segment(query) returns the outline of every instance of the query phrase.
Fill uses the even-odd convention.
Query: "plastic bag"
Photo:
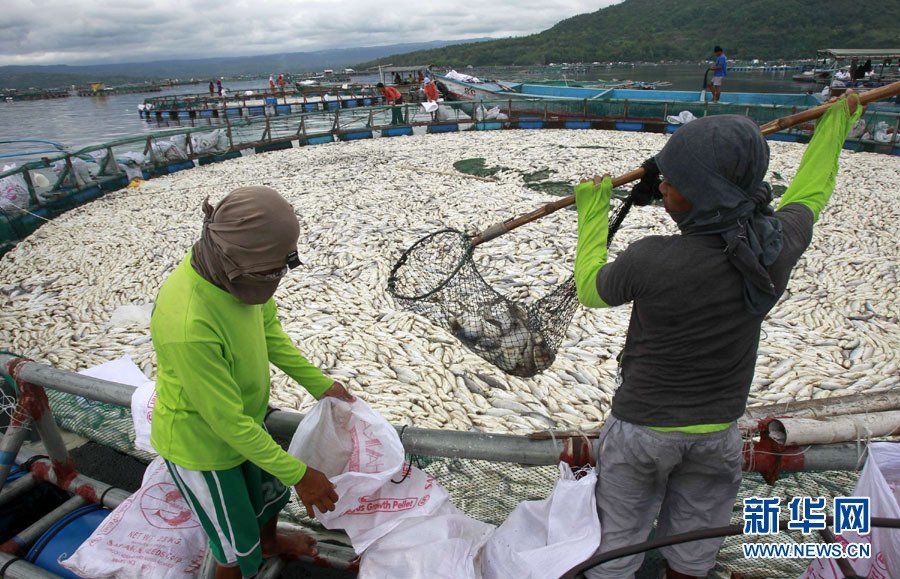
[[[152,417],[157,395],[154,381],[145,380],[141,385],[137,387],[131,398],[131,408],[132,416],[135,432],[135,439],[134,444],[136,448],[153,454],[157,454],[150,441]]]
[[[72,171],[67,174],[64,182],[64,186],[82,188],[96,182],[95,178],[99,171],[99,166],[92,161],[88,161],[75,157],[71,157]],[[60,160],[53,163],[53,169],[57,175],[62,175],[66,167],[65,161]]]
[[[484,549],[482,566],[484,579],[502,579],[512,577],[524,579],[556,579],[592,555],[599,546],[601,532],[595,497],[596,471],[592,469],[580,479],[576,479],[568,464],[559,463],[560,476],[550,496],[545,500],[521,502],[490,538]]]
[[[485,120],[508,120],[508,116],[504,113],[502,113],[499,106],[495,106],[487,111],[485,115]]]
[[[364,552],[360,561],[359,579],[380,579],[386,577],[410,579],[475,579],[481,577],[480,569],[481,563],[479,552],[495,527],[466,516],[450,503],[445,503],[438,511],[429,516],[409,519],[389,534],[379,539]]]
[[[697,119],[690,111],[684,110],[686,111],[682,111],[677,115],[670,115],[666,117],[668,123],[673,124],[686,124]]]
[[[129,579],[164,579],[196,576],[208,549],[208,540],[199,522],[177,489],[162,458],[157,458],[147,467],[141,488],[117,507],[71,557],[59,560],[62,566],[81,577]]]
[[[24,178],[21,174],[14,174],[0,179],[0,210],[7,213],[14,215],[28,210],[30,205],[30,197],[27,185]],[[0,172],[5,172],[16,168],[15,164],[5,165]]]
[[[177,135],[176,138],[181,137],[181,146],[175,142],[175,137],[171,140],[157,140],[152,143],[149,153],[150,158],[155,164],[172,163],[187,160],[184,145],[184,135]]]
[[[862,473],[851,496],[870,497],[871,501],[870,513],[872,517],[900,518],[900,444],[885,442],[868,444],[869,455]],[[846,532],[836,539],[842,543],[868,543],[872,545],[871,557],[864,559],[848,559],[858,575],[872,579],[881,579],[898,576],[894,574],[900,569],[900,532],[890,529],[872,528],[870,535],[862,536],[852,532]],[[811,563],[801,579],[842,579],[844,575],[832,559],[818,559]]]
[[[225,131],[220,128],[210,132],[192,134],[191,139],[192,147],[195,154],[218,154],[228,152],[229,146],[227,135]]]
[[[449,500],[447,493],[431,476],[404,463],[404,451],[397,432],[387,421],[358,398],[353,404],[327,396],[318,403],[300,424],[289,446],[289,453],[326,475],[335,485],[339,498],[334,511],[326,513],[315,512],[317,521],[328,529],[344,529],[357,553],[361,553],[375,541],[391,531],[407,518],[430,515]]]

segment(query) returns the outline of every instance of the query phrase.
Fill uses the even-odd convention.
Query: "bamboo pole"
[[[545,205],[529,213],[490,226],[470,239],[470,243],[473,248],[519,227],[574,204],[575,196],[571,195]],[[824,104],[799,113],[780,118],[765,124],[760,127],[762,134],[767,135],[778,132],[786,128],[818,118],[832,105]],[[889,85],[859,94],[860,106],[882,99],[891,97],[900,93],[900,80]],[[613,179],[613,187],[619,187],[644,177],[644,168],[638,168]]]
[[[739,421],[739,425],[744,429],[755,429],[759,420],[770,417],[779,417],[783,416],[813,418],[829,416],[900,410],[900,389],[867,392],[863,394],[857,394],[787,403],[748,407],[744,415]]]

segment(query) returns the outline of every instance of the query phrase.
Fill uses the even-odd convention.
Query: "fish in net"
[[[521,377],[535,376],[552,365],[567,329],[579,305],[574,278],[570,278],[539,299],[529,303],[523,303],[505,296],[497,291],[482,277],[473,259],[473,237],[454,229],[444,229],[425,236],[404,252],[393,267],[388,282],[388,291],[402,307],[424,316],[431,322],[448,330],[470,350],[508,374]],[[628,197],[620,206],[611,221],[608,238],[610,242],[632,204]]]

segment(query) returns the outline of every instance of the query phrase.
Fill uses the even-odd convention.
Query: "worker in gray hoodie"
[[[681,235],[647,236],[633,243],[609,264],[606,253],[609,201],[613,185],[608,175],[576,186],[579,237],[574,271],[579,301],[589,307],[610,307],[633,303],[626,343],[619,357],[618,385],[609,417],[599,435],[597,505],[602,530],[600,553],[645,541],[658,516],[657,538],[729,524],[742,476],[742,440],[735,421],[744,413],[756,361],[762,321],[785,291],[792,269],[811,241],[814,224],[834,190],[839,154],[848,132],[861,113],[856,94],[838,100],[820,120],[795,177],[774,211],[771,206],[772,192],[766,181],[770,150],[757,125],[747,117],[731,115],[708,116],[680,127],[657,156],[644,164],[648,174],[633,194],[636,204],[647,204],[657,191]],[[705,577],[712,568],[723,539],[708,539],[660,548],[667,562],[667,578]],[[586,572],[590,579],[632,577],[642,563],[643,554],[612,560]]]

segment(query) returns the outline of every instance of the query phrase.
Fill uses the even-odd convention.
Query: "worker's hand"
[[[315,518],[313,507],[318,508],[320,512],[326,512],[333,511],[338,498],[335,487],[323,473],[308,466],[306,472],[294,487],[310,518]]]
[[[576,205],[580,212],[585,207],[596,206],[594,202],[600,202],[607,201],[611,195],[612,189],[611,179],[609,174],[605,174],[601,176],[595,176],[592,180],[584,181],[577,185],[574,190],[576,199]]]
[[[331,387],[330,387],[323,393],[322,398],[328,397],[332,397],[351,403],[357,399],[339,382],[334,382]]]
[[[842,106],[840,105],[834,105],[844,98],[846,98],[848,110],[850,115],[853,115],[859,105],[859,94],[854,89],[850,88],[843,93],[841,97],[833,97],[827,101],[827,104],[831,104],[834,106]]]
[[[646,161],[641,165],[645,172],[643,177],[633,188],[631,194],[632,201],[635,206],[644,206],[649,205],[655,200],[662,200],[662,195],[660,191],[661,178],[659,169],[654,158],[652,157]]]

